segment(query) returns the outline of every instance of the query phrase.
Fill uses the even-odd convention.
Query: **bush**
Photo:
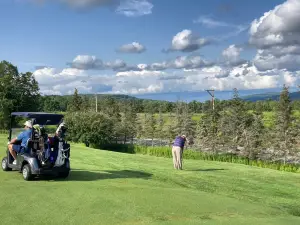
[[[94,147],[97,148],[108,143],[112,140],[113,128],[113,123],[112,119],[108,115],[101,113],[95,113],[91,112],[87,113],[83,112],[78,112],[74,113],[68,113],[65,117],[65,121],[68,127],[68,131],[67,140],[75,142],[81,142]]]

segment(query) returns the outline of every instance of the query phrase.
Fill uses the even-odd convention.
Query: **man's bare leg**
[[[13,156],[14,160],[16,160],[17,156],[16,152],[13,150],[13,145],[11,144],[7,146],[9,147],[8,148],[11,155]]]

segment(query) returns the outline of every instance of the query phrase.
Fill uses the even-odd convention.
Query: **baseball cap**
[[[32,128],[32,122],[29,120],[25,122],[24,125],[30,128]]]

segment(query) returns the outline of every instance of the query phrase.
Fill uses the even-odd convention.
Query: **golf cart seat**
[[[34,129],[33,128],[32,137],[28,139],[25,147],[23,155],[25,153],[26,153],[33,156],[36,155],[37,151],[40,150],[39,133]]]
[[[34,146],[33,142],[34,143],[31,138],[29,139],[28,139],[24,150],[23,151],[20,155],[28,154],[30,155],[34,155],[36,152],[33,147]],[[18,156],[18,153],[17,154]]]

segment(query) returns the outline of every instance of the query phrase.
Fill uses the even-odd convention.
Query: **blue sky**
[[[28,71],[33,72],[41,87],[41,91],[46,94],[70,94],[76,86],[81,93],[119,93],[137,95],[153,95],[168,96],[162,93],[174,92],[201,91],[207,88],[212,88],[222,91],[228,91],[235,87],[244,90],[279,88],[285,83],[292,87],[297,85],[300,68],[296,65],[300,60],[300,44],[295,40],[299,40],[299,26],[295,21],[300,18],[300,8],[298,0],[281,1],[277,0],[268,1],[210,0],[148,0],[46,0],[37,2],[37,0],[2,0],[0,4],[0,23],[2,30],[0,37],[0,59],[12,62],[23,72]],[[286,28],[280,23],[289,23],[290,27]],[[287,33],[293,34],[291,41]],[[279,42],[274,37],[281,37]],[[267,16],[263,17],[267,11]]]

